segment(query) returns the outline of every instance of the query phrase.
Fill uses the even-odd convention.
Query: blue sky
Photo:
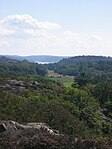
[[[17,0],[0,0],[0,54],[6,54],[29,55],[38,55],[42,54],[47,55],[101,55],[112,56],[112,0]]]

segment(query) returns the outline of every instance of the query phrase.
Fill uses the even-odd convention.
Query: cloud
[[[63,33],[63,36],[65,37],[63,37],[66,42],[67,43],[73,48],[71,49],[75,48],[73,49],[80,49],[78,50],[83,49],[81,50],[85,49],[88,50],[94,48],[92,49],[97,49],[97,51],[102,41],[102,39],[95,33],[88,33],[90,34],[86,33],[81,33],[83,34],[79,33],[75,33],[70,31],[67,31]]]
[[[97,32],[89,33],[79,33],[70,31],[70,30],[62,32],[61,27],[59,24],[50,22],[42,22],[37,20],[31,16],[29,15],[9,15],[11,16],[7,16],[0,20],[0,54],[8,54],[29,55],[41,54],[58,55],[111,55],[112,43],[103,38],[99,36]]]
[[[0,29],[0,35],[5,35],[14,34],[16,32],[14,30],[2,29]]]
[[[46,29],[50,30],[55,29],[60,29],[60,25],[55,23],[47,22],[40,22],[36,20],[36,19],[29,15],[11,15],[9,16],[8,16],[4,18],[0,21],[0,24],[10,29]]]

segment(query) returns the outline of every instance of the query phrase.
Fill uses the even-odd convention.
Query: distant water
[[[36,61],[34,62],[40,64],[44,64],[55,63],[53,62],[45,62]]]

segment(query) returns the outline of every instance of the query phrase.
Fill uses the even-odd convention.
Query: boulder
[[[67,149],[111,149],[111,146],[107,145],[105,145],[94,140],[84,140],[73,137],[75,136],[64,135],[66,134],[61,134],[57,131],[53,129],[48,125],[45,123],[32,123],[20,124],[16,122],[12,121],[1,121],[0,124],[0,149],[40,149],[62,149],[60,148]]]
[[[7,129],[4,123],[0,123],[0,133],[6,131]]]

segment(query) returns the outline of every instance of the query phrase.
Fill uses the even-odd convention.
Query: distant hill
[[[66,58],[62,60],[57,63],[52,64],[48,64],[47,67],[50,70],[54,70],[55,72],[63,75],[78,76],[83,73],[84,73],[93,79],[94,78],[96,80],[112,81],[112,59],[111,57],[95,56],[78,56],[74,57]]]
[[[24,60],[25,59],[31,62],[44,63],[51,63],[58,62],[64,58],[68,58],[64,56],[56,56],[42,55],[37,55],[25,56],[11,55],[4,55],[5,57],[18,60]]]
[[[43,65],[31,62],[29,62],[26,60],[24,60],[20,61],[15,59],[7,58],[3,56],[0,56],[0,76],[5,76],[10,75],[8,76],[14,75],[12,76],[22,75],[20,76],[29,75],[38,75],[45,76],[46,73],[47,75],[47,71],[46,69]]]
[[[0,56],[0,64],[7,63],[18,63],[19,61],[18,60],[9,58],[4,56]]]

